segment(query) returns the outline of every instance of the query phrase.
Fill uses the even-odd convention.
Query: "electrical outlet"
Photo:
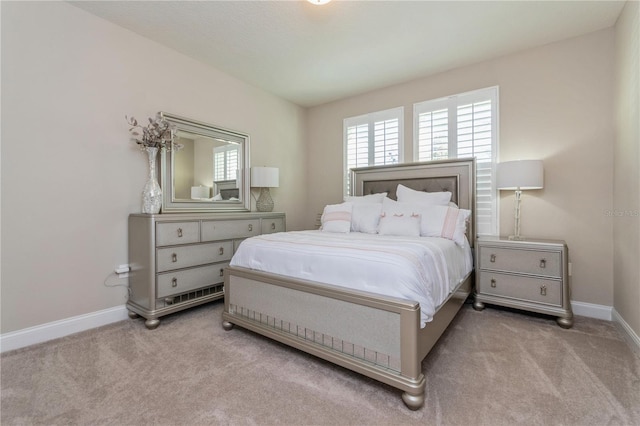
[[[120,264],[115,270],[116,273],[120,279],[129,277],[130,267],[128,264]]]

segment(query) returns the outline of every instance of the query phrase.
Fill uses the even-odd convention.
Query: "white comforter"
[[[435,311],[457,285],[472,269],[472,258],[470,246],[460,247],[452,241],[441,238],[384,236],[360,233],[341,234],[318,231],[298,231],[263,235],[244,240],[231,260],[232,265],[365,291],[419,302],[421,310],[421,326],[432,320]]]

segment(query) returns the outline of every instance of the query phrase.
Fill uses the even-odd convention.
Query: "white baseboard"
[[[613,307],[609,306],[592,304],[589,303],[572,301],[571,303],[574,315],[583,316],[610,321],[613,321],[619,324],[621,328],[627,335],[629,340],[636,348],[640,353],[640,338],[628,324]]]
[[[0,335],[0,353],[59,338],[72,334],[120,321],[124,320],[128,318],[128,311],[124,305],[90,313],[16,331],[7,333]]]
[[[582,316],[610,321],[612,320],[612,313],[613,307],[609,306],[593,304],[584,302],[571,301],[571,304],[574,315]]]
[[[640,338],[623,318],[619,314],[614,308],[613,310],[613,320],[618,323],[628,336],[631,343],[634,344],[637,352],[640,353]]]

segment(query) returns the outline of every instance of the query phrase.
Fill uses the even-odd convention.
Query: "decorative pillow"
[[[379,193],[361,196],[346,196],[344,199],[345,202],[358,203],[381,203],[386,197],[388,193],[384,192],[385,193]]]
[[[351,232],[359,232],[373,234],[378,233],[378,226],[382,209],[382,203],[355,203],[353,205],[351,221]]]
[[[325,206],[321,219],[322,227],[321,225],[321,230],[326,232],[349,233],[351,227],[352,207],[352,203],[341,203],[343,204],[329,205]]]
[[[420,232],[421,220],[420,215],[416,214],[407,215],[405,214],[387,214],[383,213],[380,219],[378,231],[380,235],[405,236],[420,236]]]
[[[465,237],[467,222],[471,214],[470,210],[456,208],[448,206],[428,206],[422,211],[421,236],[440,237],[452,240],[458,245],[463,246],[465,242]]]
[[[382,211],[378,228],[378,234],[384,235],[420,236],[420,215],[418,210],[411,204],[398,202],[389,198],[385,198],[382,203]]]
[[[401,202],[417,203],[435,205],[441,205],[446,206],[450,202],[452,194],[448,191],[436,192],[431,192],[417,191],[409,188],[399,183],[396,190],[397,200]]]
[[[455,208],[447,205],[432,205],[416,203],[405,203],[392,200],[388,198],[384,200],[382,207],[383,215],[398,215],[413,216],[418,215],[421,217],[420,224],[420,235],[427,237],[437,237],[446,238],[452,240],[462,247],[465,243],[466,225],[471,213],[469,210]],[[382,226],[382,217],[379,225]]]

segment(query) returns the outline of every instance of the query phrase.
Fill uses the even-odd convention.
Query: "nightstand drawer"
[[[163,248],[157,250],[157,272],[161,272],[205,264],[224,261],[231,259],[233,247],[232,241],[224,241],[220,242]]]
[[[512,298],[521,300],[547,304],[557,306],[562,306],[562,284],[560,281],[522,276],[506,274],[482,272],[478,286],[477,293]]]
[[[202,221],[202,237],[203,241],[243,238],[259,235],[261,232],[260,223],[260,219],[254,219],[250,220]]]
[[[198,221],[193,221],[191,222],[178,222],[160,223],[156,224],[156,246],[161,246],[183,244],[199,242],[199,235],[200,225]]]
[[[483,270],[489,270],[531,274],[551,277],[562,278],[562,261],[560,252],[541,251],[509,248],[509,249],[487,246],[481,246],[479,250],[479,267]]]
[[[161,298],[177,294],[183,293],[200,288],[224,282],[224,277],[223,270],[230,264],[227,262],[217,264],[179,271],[171,273],[158,274],[157,279],[157,298]]]

